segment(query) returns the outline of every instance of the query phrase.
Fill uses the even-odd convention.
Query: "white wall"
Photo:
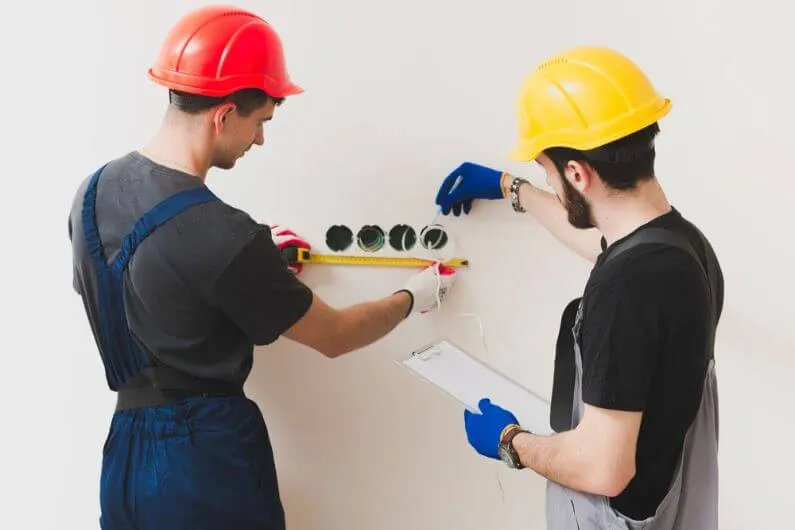
[[[215,171],[208,182],[218,193],[262,221],[289,224],[322,248],[325,229],[333,223],[421,226],[434,218],[433,197],[442,176],[466,158],[541,179],[534,168],[504,162],[514,142],[514,98],[523,77],[543,58],[575,44],[607,44],[636,59],[675,104],[659,139],[659,176],[673,203],[709,235],[725,267],[727,299],[718,352],[721,410],[721,516],[724,529],[783,529],[790,519],[795,460],[790,449],[795,432],[789,389],[795,366],[790,301],[795,296],[791,223],[793,184],[791,52],[794,42],[783,2],[639,2],[570,0],[562,2],[417,0],[392,1],[240,1],[272,21],[284,38],[290,71],[307,92],[279,108],[264,148],[251,152],[232,173]],[[171,23],[186,10],[204,2],[47,1],[14,8],[18,14],[4,16],[3,104],[5,183],[3,281],[4,334],[12,339],[4,349],[1,528],[97,528],[100,451],[113,405],[78,297],[71,290],[71,269],[66,220],[75,186],[96,166],[147,142],[164,109],[165,93],[144,75]],[[550,394],[554,344],[560,310],[584,286],[588,266],[558,246],[536,223],[513,214],[507,204],[479,204],[475,216],[447,221],[459,252],[472,260],[442,313],[408,321],[388,339],[334,362],[285,341],[259,352],[248,390],[262,407],[273,435],[286,508],[292,530],[542,528],[544,482],[529,472],[515,473],[477,457],[466,444],[461,411],[393,363],[430,339],[450,338],[543,395]],[[330,302],[341,305],[388,294],[401,286],[410,271],[313,269],[305,277]],[[491,351],[484,354],[475,321],[453,315],[473,311],[483,318]]]

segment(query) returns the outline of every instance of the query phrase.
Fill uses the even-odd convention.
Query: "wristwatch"
[[[498,449],[498,453],[502,461],[506,463],[511,469],[523,469],[524,467],[518,454],[512,443],[515,436],[522,432],[526,433],[530,431],[523,430],[519,425],[513,424],[505,427],[502,432]]]

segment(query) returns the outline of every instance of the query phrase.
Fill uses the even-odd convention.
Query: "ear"
[[[570,160],[566,166],[564,178],[581,193],[582,193],[588,190],[592,183],[595,175],[594,170],[588,164],[584,164],[578,161]]]
[[[213,124],[216,134],[221,133],[227,121],[229,114],[236,109],[236,105],[233,103],[224,103],[216,108],[213,113]]]

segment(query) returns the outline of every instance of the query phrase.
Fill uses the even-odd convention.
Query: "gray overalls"
[[[546,517],[548,530],[637,529],[654,530],[712,530],[718,528],[718,398],[714,359],[714,340],[717,323],[716,257],[706,239],[700,234],[704,245],[707,259],[706,268],[687,241],[674,233],[660,228],[649,228],[641,230],[610,251],[607,261],[633,246],[648,243],[659,243],[676,246],[687,252],[701,265],[707,280],[706,287],[710,289],[713,310],[710,324],[709,361],[703,384],[703,393],[699,410],[686,434],[682,454],[669,489],[653,516],[641,521],[637,521],[624,516],[613,509],[607,497],[572,490],[551,481],[547,482]],[[557,403],[553,403],[552,422],[557,431],[576,427],[582,415],[584,405],[581,392],[582,364],[579,333],[582,319],[582,299],[580,299],[571,333],[573,337],[573,399],[562,407]],[[565,426],[560,414],[565,411],[571,423]],[[561,384],[561,375],[556,373],[556,386]],[[556,372],[561,368],[560,362],[556,359]]]

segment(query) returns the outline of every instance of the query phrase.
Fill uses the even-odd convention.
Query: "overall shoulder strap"
[[[604,263],[606,263],[626,251],[637,246],[645,244],[663,244],[679,248],[688,253],[698,264],[707,282],[709,290],[713,321],[713,326],[717,325],[718,316],[717,299],[717,268],[716,259],[711,247],[703,234],[696,229],[704,247],[706,263],[703,262],[687,239],[672,231],[657,227],[642,228],[615,247],[609,250]]]
[[[81,213],[84,236],[94,262],[99,271],[107,268],[102,244],[99,234],[96,222],[96,201],[98,182],[100,176],[107,164],[105,164],[96,170],[91,177],[84,194]]]
[[[704,271],[704,266],[695,251],[686,239],[675,232],[666,229],[655,227],[650,228],[642,228],[612,249],[609,249],[605,262],[609,261],[628,250],[637,246],[645,244],[663,244],[677,247],[685,251],[692,256]]]
[[[140,243],[157,228],[184,211],[196,205],[216,200],[218,199],[205,185],[197,188],[186,190],[173,195],[165,199],[150,210],[137,221],[133,230],[125,237],[120,250],[113,264],[114,268],[124,269]]]

